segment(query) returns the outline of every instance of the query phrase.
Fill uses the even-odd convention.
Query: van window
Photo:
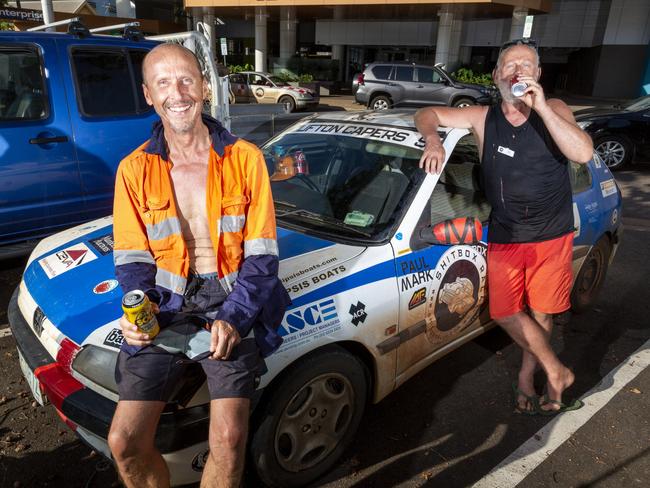
[[[46,118],[49,107],[45,94],[43,73],[39,56],[36,49],[25,47],[18,48],[0,48],[0,120],[36,120]]]
[[[124,50],[114,50],[81,49],[77,48],[72,51],[72,58],[75,76],[75,83],[82,114],[91,117],[138,114],[146,110],[146,103],[142,94],[141,81],[141,64],[146,52],[132,51],[128,57]]]
[[[389,77],[391,69],[391,65],[380,65],[372,68],[371,70],[376,79],[385,80],[387,80]]]

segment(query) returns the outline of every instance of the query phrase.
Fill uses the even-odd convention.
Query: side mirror
[[[461,218],[448,219],[431,226],[426,226],[420,230],[420,236],[422,240],[430,244],[445,245],[459,245],[463,244],[467,245],[476,244],[480,242],[482,235],[482,224],[478,219],[470,217],[459,217]]]

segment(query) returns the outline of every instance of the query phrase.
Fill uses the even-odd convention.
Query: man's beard
[[[497,80],[497,87],[501,95],[503,101],[507,103],[512,104],[520,100],[512,94],[510,80],[502,80]]]

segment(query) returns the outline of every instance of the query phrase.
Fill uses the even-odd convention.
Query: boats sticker
[[[97,259],[97,256],[83,243],[79,243],[38,260],[39,263],[48,277],[51,279],[72,269]]]

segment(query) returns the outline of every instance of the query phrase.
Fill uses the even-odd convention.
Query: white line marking
[[[12,335],[11,329],[5,324],[4,325],[0,325],[0,338],[1,338]],[[3,328],[6,327],[8,328]]]
[[[582,397],[585,404],[580,410],[557,416],[504,460],[487,475],[472,486],[472,488],[492,488],[496,486],[503,488],[515,487],[531,472],[567,440],[595,414],[602,408],[622,389],[641,372],[650,365],[650,340],[644,344],[623,363],[609,373],[593,388]]]

